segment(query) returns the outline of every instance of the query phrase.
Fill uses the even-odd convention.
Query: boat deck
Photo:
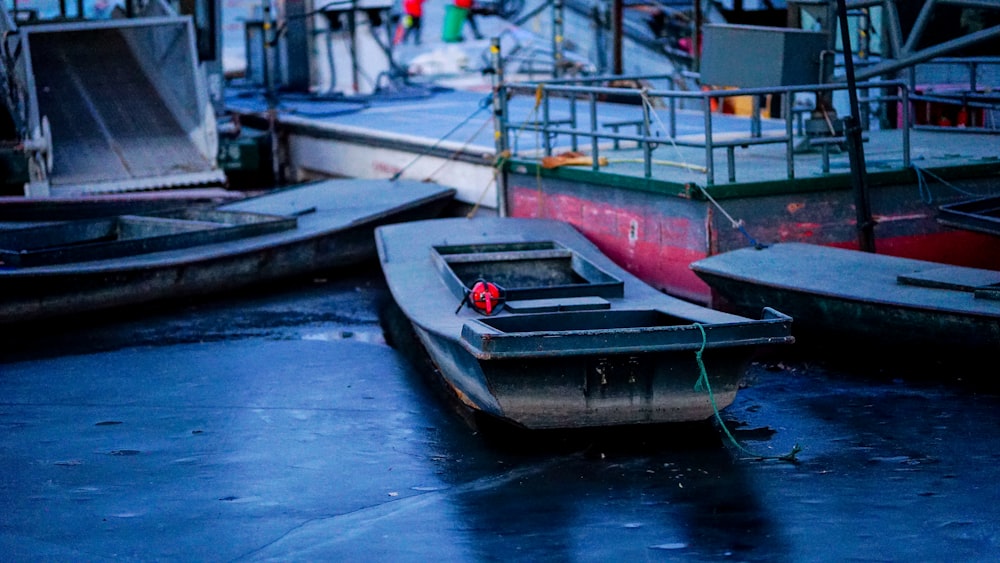
[[[987,291],[1000,285],[1000,271],[975,269],[823,246],[797,243],[784,243],[769,246],[765,252],[749,248],[716,255],[694,263],[691,268],[710,275],[730,277],[788,291],[810,292],[842,300],[857,300],[874,304],[887,304],[904,308],[932,307],[937,312],[961,312],[1000,319],[1000,304],[985,293],[977,294],[977,290]],[[843,278],[842,272],[858,272],[847,284]]]
[[[357,98],[284,97],[276,103],[278,127],[292,134],[321,138],[353,139],[377,147],[390,147],[448,158],[470,160],[490,167],[496,156],[490,93],[445,90],[412,97]],[[820,190],[832,185],[850,185],[850,160],[842,143],[829,143],[825,156],[821,143],[808,147],[806,137],[793,130],[793,153],[789,169],[789,143],[776,140],[785,134],[785,121],[776,119],[761,119],[757,143],[737,144],[751,136],[753,121],[749,116],[712,113],[713,149],[710,156],[704,147],[679,144],[704,142],[706,115],[699,110],[678,110],[675,115],[676,143],[667,138],[652,149],[650,180],[714,188],[713,195],[725,196],[725,187],[738,191],[763,183],[787,182],[791,179],[804,189],[814,179]],[[909,166],[904,151],[902,130],[868,130],[863,133],[866,168],[870,177],[877,179],[879,173],[905,173],[912,178],[911,168],[930,170],[941,179],[956,178],[947,169],[995,176],[1000,167],[999,136],[980,129],[938,128],[914,128],[909,135]],[[587,103],[577,101],[575,124],[568,99],[551,99],[547,111],[550,134],[549,143],[536,129],[546,126],[546,107],[537,107],[531,96],[512,96],[506,112],[511,132],[509,141],[515,165],[537,163],[546,153],[557,154],[572,150],[593,155]],[[602,138],[596,148],[602,165],[572,167],[639,179],[647,176],[642,152],[633,140]],[[609,134],[635,135],[635,121],[643,119],[640,105],[599,102],[597,128]],[[227,107],[253,124],[254,117],[263,118],[268,106],[261,95],[246,91],[230,93]],[[651,119],[653,136],[669,127],[667,110],[657,111]],[[930,175],[922,178],[929,183],[939,181]]]

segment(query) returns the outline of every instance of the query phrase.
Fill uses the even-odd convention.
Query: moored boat
[[[844,342],[885,353],[893,353],[890,357],[913,356],[949,359],[993,357],[1000,349],[1000,271],[960,267],[846,249],[798,243],[781,243],[762,248],[745,248],[716,255],[693,263],[692,270],[713,288],[715,307],[736,313],[756,310],[762,302],[777,307],[795,317],[795,336],[804,344],[833,346]]]
[[[277,190],[208,209],[198,207],[153,213],[109,216],[71,221],[57,221],[26,227],[0,230],[0,323],[9,324],[173,298],[212,293],[373,260],[376,254],[372,233],[376,225],[438,216],[452,200],[455,191],[432,184],[406,181],[327,180]]]
[[[791,343],[791,318],[773,309],[762,307],[760,320],[720,312],[665,295],[618,267],[569,224],[557,221],[490,217],[438,219],[377,227],[375,235],[381,266],[392,295],[448,388],[475,414],[531,429],[571,428],[705,420],[734,401],[747,362],[764,347]]]

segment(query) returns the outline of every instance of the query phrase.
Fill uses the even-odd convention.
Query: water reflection
[[[462,471],[446,472],[441,478],[457,485],[450,496],[467,527],[465,536],[477,558],[487,559],[508,549],[515,558],[557,560],[615,560],[669,557],[752,560],[758,558],[773,560],[785,549],[746,475],[746,462],[736,461],[711,424],[662,426],[614,431],[558,433],[479,436],[498,458],[494,485],[464,489],[459,484],[470,476]]]
[[[781,560],[786,550],[747,474],[748,462],[737,459],[713,422],[565,431],[525,431],[467,412],[439,385],[435,372],[393,303],[387,301],[380,306],[380,318],[389,342],[408,358],[452,423],[476,430],[476,434],[452,433],[439,446],[468,463],[448,465],[440,477],[452,487],[447,494],[462,521],[467,548],[479,559],[491,560],[503,552],[516,559],[573,560],[615,560],[682,557],[700,559]]]

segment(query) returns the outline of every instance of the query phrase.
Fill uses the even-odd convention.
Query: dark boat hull
[[[755,310],[761,302],[780,308],[795,317],[795,333],[804,344],[847,342],[898,354],[945,357],[990,356],[1000,351],[1000,271],[964,268],[842,249],[801,244],[785,243],[759,250],[744,249],[718,255],[692,264],[692,269],[714,289],[716,307],[735,312]]]
[[[241,213],[271,213],[280,218],[296,218],[296,228],[239,238],[108,258],[19,268],[0,268],[0,323],[24,322],[174,298],[208,294],[373,260],[377,254],[372,234],[374,227],[394,222],[429,218],[439,215],[450,202],[455,191],[430,184],[403,182],[396,184],[385,181],[332,180],[286,189],[220,206],[217,210]]]
[[[747,364],[753,355],[750,349],[734,349],[706,353],[704,363],[712,395],[704,388],[697,388],[700,370],[693,350],[655,353],[601,354],[581,356],[486,360],[475,359],[456,342],[418,330],[421,342],[436,365],[442,370],[450,366],[463,376],[448,375],[445,382],[471,410],[527,428],[568,428],[617,426],[638,424],[700,421],[712,417],[716,409],[724,409],[734,401]]]
[[[716,311],[662,294],[616,266],[568,224],[544,220],[491,218],[425,221],[376,229],[381,264],[394,298],[447,387],[470,410],[528,429],[574,428],[704,420],[733,402],[747,363],[764,347],[790,343],[790,318],[768,308],[760,321]],[[462,293],[475,277],[488,277],[507,289],[507,300],[499,313],[484,316],[462,303]],[[573,275],[556,272],[560,260]]]

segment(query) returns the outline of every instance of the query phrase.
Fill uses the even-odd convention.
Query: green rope
[[[693,323],[700,329],[702,336],[702,346],[696,353],[696,360],[699,367],[700,375],[694,386],[694,391],[707,391],[714,411],[714,415],[725,434],[736,448],[751,457],[761,460],[772,459],[791,462],[797,462],[796,456],[802,449],[799,445],[795,444],[789,453],[778,456],[769,456],[753,453],[738,442],[732,434],[722,419],[713,394],[702,357],[707,341],[707,336],[702,323]]]

